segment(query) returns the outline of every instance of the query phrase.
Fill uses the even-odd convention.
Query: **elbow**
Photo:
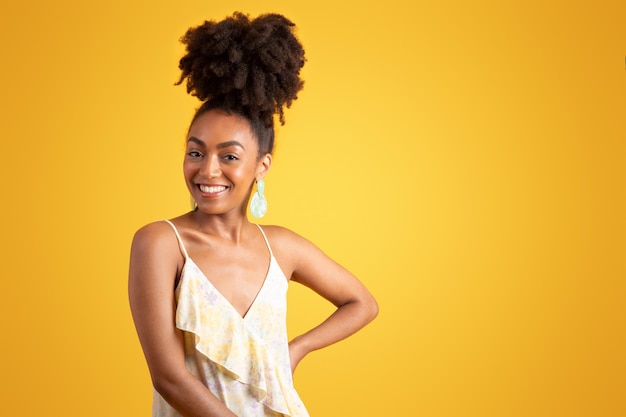
[[[354,308],[353,312],[355,320],[359,323],[360,327],[363,327],[375,319],[378,315],[379,311],[379,307],[377,302],[373,295],[367,291],[363,291],[359,296],[348,302],[344,305],[350,305]]]
[[[369,323],[374,320],[377,316],[379,312],[379,307],[377,302],[373,296],[368,293],[366,297],[363,297],[360,301],[361,309],[361,313],[364,325]]]
[[[183,384],[180,376],[169,375],[165,374],[156,374],[152,376],[152,384],[155,391],[159,393],[165,400],[169,402],[173,398],[175,398],[178,394],[178,392]]]
[[[160,394],[163,398],[167,400],[167,398],[172,396],[172,390],[175,385],[172,381],[167,378],[163,377],[152,377],[152,383],[154,390]]]
[[[368,323],[374,320],[378,315],[379,311],[379,307],[377,302],[373,296],[370,296],[370,299],[367,304],[368,319]]]

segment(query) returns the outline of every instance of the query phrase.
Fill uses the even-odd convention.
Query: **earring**
[[[191,209],[192,211],[196,211],[198,207],[197,204],[198,203],[194,200],[193,196],[190,196],[190,201]]]
[[[257,179],[257,190],[254,194],[251,201],[250,206],[250,211],[253,217],[258,218],[262,218],[266,214],[267,210],[267,201],[264,195],[264,179]]]

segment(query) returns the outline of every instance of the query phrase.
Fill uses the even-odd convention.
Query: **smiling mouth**
[[[198,186],[199,188],[203,193],[207,193],[212,194],[221,192],[227,189],[227,187],[225,186],[209,186],[200,184]]]

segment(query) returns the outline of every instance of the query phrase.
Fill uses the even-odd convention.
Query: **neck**
[[[211,214],[206,214],[199,211],[189,213],[190,219],[197,230],[203,233],[210,235],[217,236],[221,238],[233,241],[235,243],[239,243],[242,239],[244,232],[251,224],[245,213],[233,213],[217,215]]]

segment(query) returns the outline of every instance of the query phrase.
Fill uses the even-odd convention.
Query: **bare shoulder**
[[[177,246],[177,241],[172,227],[164,221],[158,221],[156,222],[150,223],[140,228],[135,234],[133,240],[133,247],[148,249],[152,248],[157,250],[161,247],[174,245]]]
[[[139,261],[140,265],[146,262],[157,262],[164,266],[167,263],[171,265],[175,264],[176,269],[178,269],[183,260],[175,233],[171,226],[162,220],[145,225],[134,234],[131,250],[131,260]]]
[[[298,234],[284,227],[275,225],[262,225],[262,228],[268,237],[268,238],[283,239],[289,239]]]
[[[304,245],[313,245],[308,240],[295,232],[282,226],[270,225],[262,226],[262,227],[275,251],[280,251],[291,252],[296,251]]]
[[[267,236],[275,256],[278,262],[285,273],[289,277],[296,273],[301,266],[304,260],[316,255],[322,255],[322,251],[306,238],[291,230],[281,226],[270,226],[262,226]]]

